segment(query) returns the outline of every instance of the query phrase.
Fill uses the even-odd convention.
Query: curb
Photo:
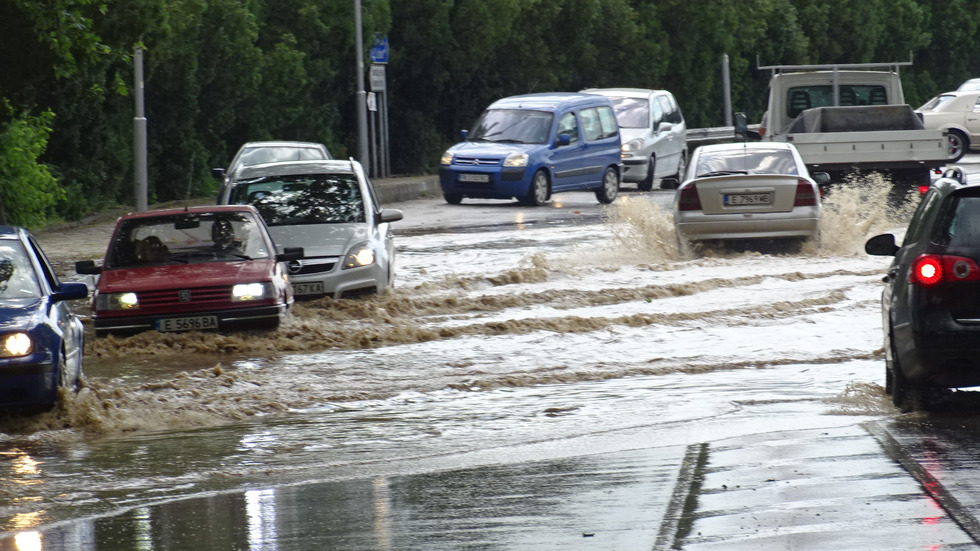
[[[438,175],[430,175],[426,176],[377,179],[371,181],[381,203],[386,204],[402,202],[429,196],[441,196],[441,190]]]

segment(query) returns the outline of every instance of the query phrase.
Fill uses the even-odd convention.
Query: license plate
[[[768,205],[772,203],[772,198],[773,194],[769,191],[764,193],[729,194],[724,195],[724,202],[726,206],[751,205]]]
[[[457,179],[461,182],[469,182],[484,183],[489,182],[489,174],[459,174]]]
[[[300,296],[304,295],[325,294],[323,282],[317,281],[318,282],[293,283],[294,295]]]
[[[163,332],[170,332],[218,329],[218,321],[216,316],[196,316],[194,317],[172,318],[166,318],[157,320],[156,325],[157,330]]]

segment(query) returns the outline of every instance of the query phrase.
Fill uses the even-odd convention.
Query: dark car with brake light
[[[882,296],[882,323],[886,358],[885,387],[894,404],[904,411],[927,408],[935,404],[949,389],[980,386],[980,207],[980,181],[970,182],[959,167],[949,169],[927,191],[911,219],[900,246],[893,234],[878,235],[868,240],[864,248],[869,255],[895,256],[884,279],[886,284]]]

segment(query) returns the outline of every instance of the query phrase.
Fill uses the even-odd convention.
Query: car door
[[[970,144],[980,145],[980,95],[978,95],[974,102],[973,108],[965,113],[965,117],[964,124],[969,133]]]
[[[585,144],[582,138],[578,115],[573,109],[559,115],[556,134],[553,138],[554,148],[551,153],[552,189],[554,192],[576,188],[582,180],[582,172],[584,164],[584,156]],[[568,134],[570,141],[569,145],[561,145],[557,142],[562,134]]]

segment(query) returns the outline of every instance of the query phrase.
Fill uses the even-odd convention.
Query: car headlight
[[[635,153],[641,150],[643,146],[643,140],[639,139],[634,139],[622,144],[621,148],[621,152],[622,156],[626,157],[630,157]]]
[[[370,265],[375,262],[375,255],[374,250],[370,247],[368,243],[361,243],[351,248],[345,258],[342,269],[348,269]]]
[[[528,155],[524,153],[512,153],[506,157],[503,163],[503,167],[523,167],[527,166],[528,162]]]
[[[232,301],[237,302],[259,300],[273,297],[273,293],[271,283],[265,282],[257,282],[255,283],[247,283],[237,284],[232,287]]]
[[[453,155],[451,152],[447,151],[442,155],[441,160],[441,165],[451,165],[453,160]]]
[[[96,297],[96,311],[133,310],[139,308],[139,304],[137,294],[133,292],[125,292],[121,293],[99,293]]]
[[[31,338],[27,333],[17,332],[3,336],[2,341],[3,345],[0,349],[0,357],[16,357],[25,356],[31,353],[33,349],[33,343]]]

